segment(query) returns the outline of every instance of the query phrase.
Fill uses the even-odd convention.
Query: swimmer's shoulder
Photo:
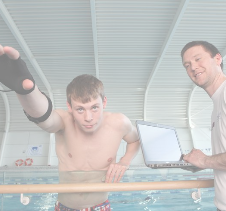
[[[121,113],[116,113],[106,112],[104,113],[105,119],[106,124],[117,127],[121,127],[125,126],[125,127],[131,124],[131,123],[128,117],[125,115]]]
[[[59,109],[55,109],[54,111],[61,117],[64,123],[73,121],[73,119],[71,113],[70,114],[67,110]]]
[[[58,114],[60,116],[64,126],[63,126],[61,130],[60,130],[55,134],[61,134],[65,133],[66,129],[71,128],[71,127],[73,124],[73,120],[72,116],[67,110],[59,109],[54,109],[54,112]]]

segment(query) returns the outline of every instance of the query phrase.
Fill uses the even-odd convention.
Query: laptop
[[[196,169],[203,170],[189,163],[187,163],[182,160],[183,156],[182,150],[180,145],[176,131],[174,127],[166,125],[154,123],[145,121],[137,120],[136,125],[138,132],[145,164],[148,167],[156,169],[157,168],[181,168],[193,171],[194,173]]]

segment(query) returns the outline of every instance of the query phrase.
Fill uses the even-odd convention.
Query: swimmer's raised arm
[[[63,122],[60,116],[54,111],[52,111],[52,105],[51,100],[38,89],[32,76],[26,66],[25,62],[20,58],[20,54],[17,50],[13,48],[8,46],[4,47],[0,45],[0,82],[2,83],[10,89],[16,92],[19,100],[27,116],[40,126],[43,129],[49,132],[56,132],[64,128]]]

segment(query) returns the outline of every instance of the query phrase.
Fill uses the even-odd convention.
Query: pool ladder
[[[196,191],[192,192],[191,196],[194,200],[195,204],[196,203],[201,201],[201,192],[199,187],[197,190],[197,193]]]
[[[26,196],[23,196],[23,193],[21,193],[20,202],[24,205],[28,205],[30,202],[30,198]]]

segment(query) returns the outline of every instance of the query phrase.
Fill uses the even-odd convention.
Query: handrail
[[[214,186],[214,179],[208,180],[195,180],[173,181],[149,182],[145,182],[123,183],[91,183],[57,184],[35,184],[29,185],[31,184],[21,185],[0,185],[0,193],[4,194],[7,193],[61,193],[84,192],[103,192],[126,191],[131,191],[152,190],[175,189],[182,189],[205,188],[209,188]]]

